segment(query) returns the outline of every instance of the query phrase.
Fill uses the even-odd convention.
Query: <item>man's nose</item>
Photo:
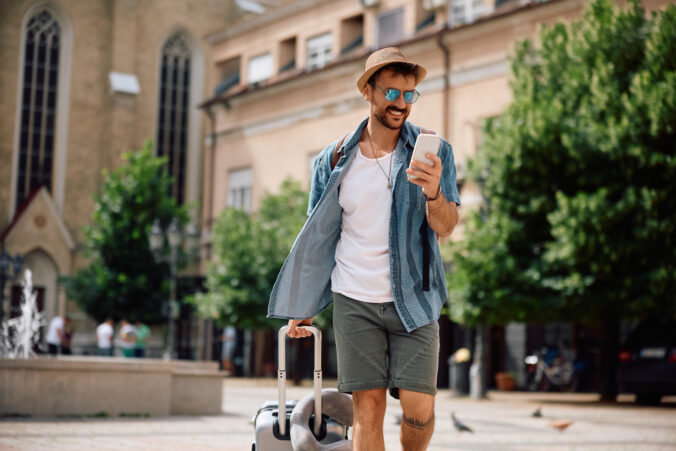
[[[404,93],[402,92],[397,99],[396,99],[394,103],[396,107],[400,109],[404,109],[406,108],[406,104],[404,98]]]

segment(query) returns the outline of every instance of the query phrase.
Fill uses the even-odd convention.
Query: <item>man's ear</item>
[[[370,103],[371,102],[372,90],[372,86],[367,83],[363,89],[362,91],[362,95],[365,100]]]

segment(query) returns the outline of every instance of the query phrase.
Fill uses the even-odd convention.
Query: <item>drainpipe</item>
[[[444,79],[443,97],[442,106],[442,125],[441,136],[446,139],[449,139],[448,132],[449,108],[450,110],[450,82],[451,60],[450,49],[443,43],[443,38],[448,27],[446,26],[437,32],[436,39],[437,44],[444,54],[444,68],[445,66]]]
[[[215,165],[216,143],[216,118],[211,104],[204,109],[210,121],[210,148],[208,178],[207,188],[205,194],[205,198],[208,192],[208,201],[206,211],[206,216],[204,224],[209,231],[210,232],[212,228],[213,212],[213,185],[215,178]]]
[[[209,119],[210,127],[209,168],[205,170],[208,177],[206,188],[204,191],[204,195],[206,207],[205,212],[205,217],[203,217],[202,227],[208,231],[210,240],[211,236],[213,217],[213,185],[215,178],[216,131],[216,118],[211,104],[203,108]],[[203,319],[204,334],[202,335],[204,340],[203,357],[206,361],[211,360],[213,347],[214,331],[213,321],[210,319]],[[205,255],[205,260],[211,257],[209,255]]]

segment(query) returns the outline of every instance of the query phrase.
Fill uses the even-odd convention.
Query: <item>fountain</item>
[[[25,272],[22,294],[22,302],[20,306],[20,315],[4,322],[0,327],[0,357],[11,358],[20,358],[27,359],[34,355],[33,347],[39,345],[40,329],[45,323],[44,313],[38,311],[37,304],[37,292],[33,291],[32,273],[28,268]]]
[[[41,327],[45,324],[44,313],[38,311],[31,271],[26,269],[19,316],[9,319],[0,325],[0,417],[9,416],[103,415],[108,416],[123,415],[162,416],[184,414],[201,415],[222,413],[223,374],[218,369],[218,363],[151,359],[135,359],[81,356],[59,356],[55,358],[44,358],[34,355],[33,349],[39,344]]]

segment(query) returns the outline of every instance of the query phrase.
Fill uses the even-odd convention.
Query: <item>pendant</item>
[[[388,189],[391,189],[391,186],[389,180],[388,182],[388,187],[387,185]]]

